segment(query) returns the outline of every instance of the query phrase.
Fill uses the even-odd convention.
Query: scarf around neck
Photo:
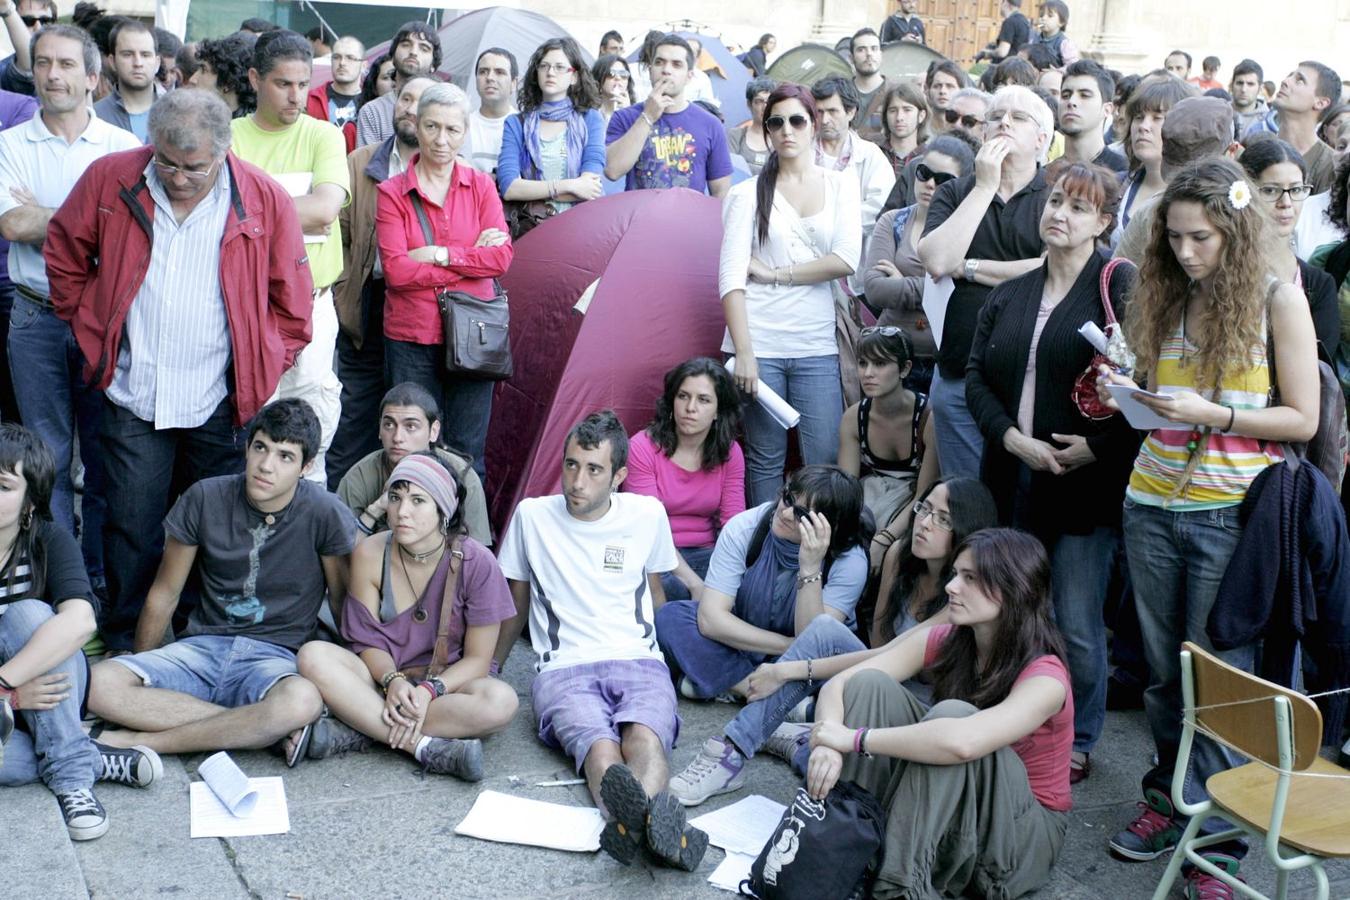
[[[569,98],[556,101],[546,101],[533,111],[523,114],[523,135],[530,162],[531,171],[525,174],[535,180],[542,178],[542,155],[539,128],[539,121],[567,122],[566,136],[567,152],[567,178],[574,178],[580,175],[581,161],[587,140],[587,127],[584,114],[575,109]]]

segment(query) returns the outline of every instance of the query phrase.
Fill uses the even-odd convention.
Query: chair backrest
[[[1310,767],[1317,757],[1322,739],[1322,717],[1315,703],[1300,693],[1246,673],[1228,664],[1191,642],[1185,642],[1182,648],[1190,654],[1195,690],[1196,722],[1205,729],[1248,757],[1275,766],[1280,765],[1276,705],[1270,698],[1279,695],[1288,699],[1292,712],[1293,770],[1300,771]]]

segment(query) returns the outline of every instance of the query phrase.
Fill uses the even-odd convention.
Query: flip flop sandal
[[[306,756],[313,732],[313,722],[304,726],[298,738],[286,754],[286,763],[289,768],[293,768]]]
[[[670,793],[663,792],[651,800],[647,818],[647,839],[649,848],[664,864],[687,871],[692,871],[698,867],[708,847],[708,835],[701,830],[687,825],[685,809]]]
[[[615,764],[608,768],[602,778],[600,791],[602,800],[613,820],[606,824],[601,836],[601,847],[621,864],[629,865],[636,857],[645,839],[649,800],[644,788],[628,767],[622,764]]]

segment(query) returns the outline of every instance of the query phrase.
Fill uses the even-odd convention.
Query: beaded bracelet
[[[806,661],[807,684],[808,692],[812,689],[814,684],[813,671],[813,659],[809,658]]]
[[[798,576],[796,580],[798,588],[804,587],[805,585],[816,582],[821,581],[823,575],[823,571],[818,571],[810,576]]]
[[[395,670],[384,675],[381,680],[381,686],[384,693],[387,694],[389,687],[393,680],[400,678],[407,680],[408,676],[404,672]]]

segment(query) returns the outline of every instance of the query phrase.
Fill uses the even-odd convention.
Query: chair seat
[[[1336,778],[1292,776],[1284,821],[1280,833],[1281,843],[1323,857],[1350,857],[1350,771],[1319,757],[1307,771],[1314,774],[1341,776]],[[1240,822],[1262,832],[1268,830],[1275,788],[1279,775],[1259,762],[1250,764],[1216,774],[1207,780],[1206,787],[1213,802]]]

